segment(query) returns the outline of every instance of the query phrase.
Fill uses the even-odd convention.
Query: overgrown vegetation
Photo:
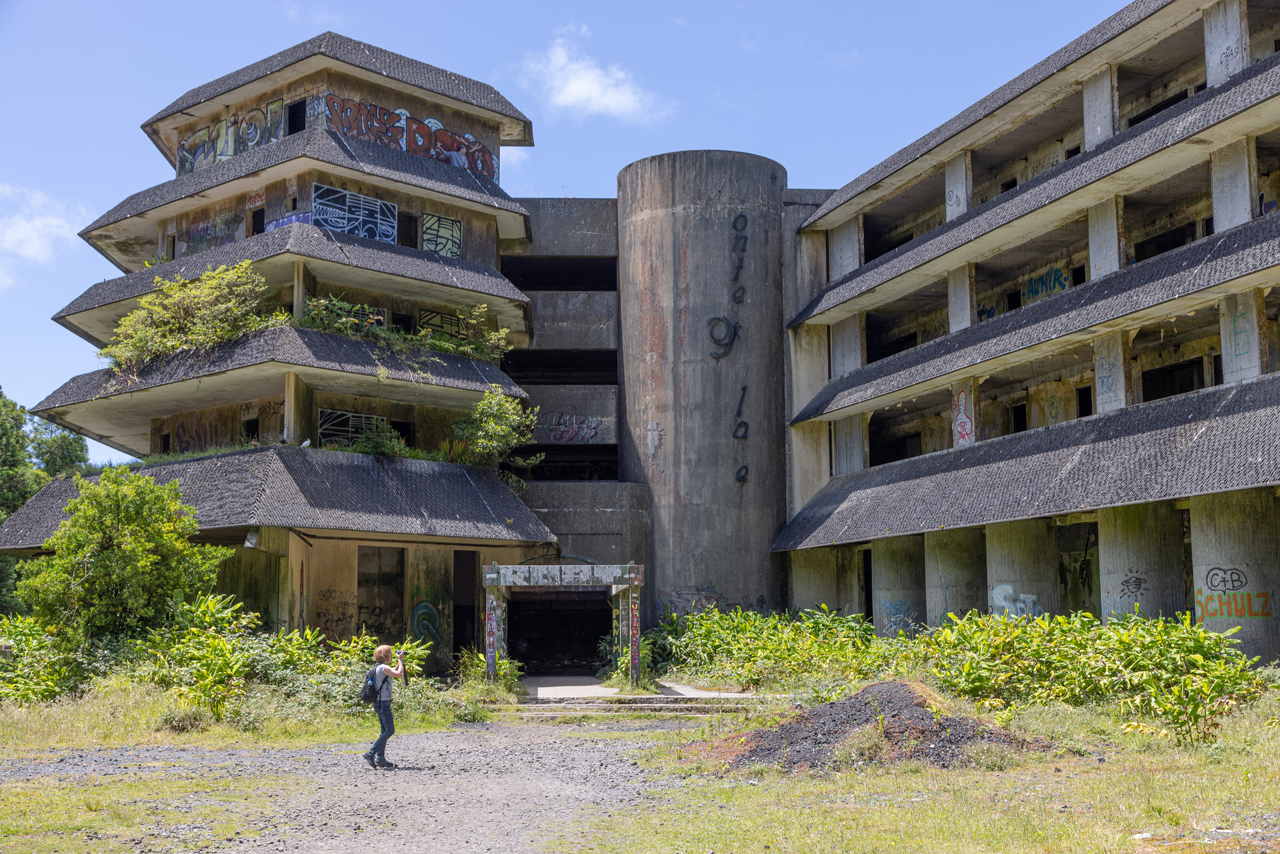
[[[823,610],[769,615],[739,610],[724,612],[711,609],[678,619],[669,617],[651,636],[668,670],[694,682],[803,693],[821,701],[843,697],[864,680],[907,676],[925,679],[948,693],[979,702],[979,707],[1004,722],[1029,706],[1103,706],[1117,719],[1184,744],[1209,742],[1230,712],[1259,698],[1267,686],[1229,635],[1209,631],[1186,615],[1179,621],[1148,619],[1137,614],[1117,618],[1104,625],[1088,613],[1030,619],[971,614],[916,637],[878,638],[868,622]]]
[[[116,373],[128,379],[136,377],[139,368],[149,360],[185,350],[207,348],[236,339],[248,333],[287,325],[291,319],[274,301],[274,292],[262,276],[253,271],[251,262],[244,261],[231,267],[221,266],[192,280],[156,278],[154,291],[141,297],[137,308],[122,317],[110,343],[98,355],[110,360]]]
[[[413,351],[424,349],[498,363],[503,355],[511,349],[506,339],[509,332],[507,328],[489,329],[487,304],[481,303],[467,309],[458,309],[459,335],[452,335],[440,330],[425,328],[416,333],[403,330],[393,324],[387,310],[360,304],[349,303],[337,297],[308,298],[305,319],[300,323],[302,327],[371,341],[404,358],[411,357]]]

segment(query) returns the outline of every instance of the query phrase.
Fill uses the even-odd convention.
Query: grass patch
[[[31,854],[82,849],[91,845],[95,852],[136,852],[157,831],[180,834],[177,839],[170,837],[156,843],[195,849],[226,838],[257,836],[256,828],[272,811],[272,800],[290,790],[289,784],[281,778],[204,775],[128,775],[74,779],[42,778],[36,781],[0,784],[0,852]]]

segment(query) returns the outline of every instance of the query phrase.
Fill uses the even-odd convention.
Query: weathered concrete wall
[[[538,421],[534,429],[533,442],[540,444],[616,444],[618,440],[618,386],[600,385],[564,386],[560,385],[529,385],[526,389],[530,395],[529,405],[539,407]]]
[[[642,484],[604,481],[561,482],[533,481],[520,498],[559,539],[562,552],[588,558],[602,564],[624,564],[630,562],[648,566],[648,549],[650,516],[648,488]],[[646,578],[646,586],[652,585]]]
[[[985,536],[982,528],[968,528],[925,533],[924,537],[927,621],[929,626],[941,626],[948,614],[963,616],[971,611],[986,613],[988,609]]]
[[[991,613],[1024,616],[1054,615],[1060,612],[1059,562],[1056,539],[1047,519],[1032,519],[986,525],[987,579]]]
[[[655,156],[630,165],[619,174],[619,263],[624,427],[620,453],[622,478],[650,485],[653,503],[653,580],[660,596],[678,600],[707,599],[765,609],[783,605],[782,573],[769,548],[785,520],[786,489],[784,423],[781,197],[787,174],[779,164],[750,154],[699,151]]]
[[[1241,627],[1235,636],[1246,656],[1261,656],[1264,665],[1280,657],[1280,620],[1277,616],[1276,594],[1280,589],[1280,516],[1277,512],[1276,499],[1271,489],[1254,489],[1191,497],[1190,506],[1196,620],[1212,630],[1221,631]]]
[[[1106,621],[1113,616],[1132,613],[1136,605],[1146,616],[1171,618],[1187,610],[1184,558],[1182,513],[1170,502],[1099,509],[1098,514],[1099,561],[1102,617]]]
[[[256,418],[259,423],[259,441],[263,444],[280,440],[284,426],[284,399],[283,395],[151,419],[150,440],[150,454],[162,454],[164,436],[169,435],[169,453],[183,453],[239,444],[244,436],[244,422]]]
[[[894,637],[902,630],[912,634],[925,625],[927,610],[925,555],[925,540],[923,534],[875,540],[871,545],[872,557],[872,576],[871,580],[873,621],[878,635],[885,637]]]
[[[847,616],[864,614],[861,549],[851,545],[829,548],[803,549],[789,553],[789,607],[793,609],[816,609],[824,606]]]
[[[618,349],[619,343],[618,294],[609,292],[560,291],[530,292],[533,336],[529,349],[556,350],[599,350]]]
[[[616,199],[536,198],[523,198],[515,200],[530,213],[532,240],[502,240],[500,254],[507,255],[597,257],[609,257],[618,255],[618,205]]]

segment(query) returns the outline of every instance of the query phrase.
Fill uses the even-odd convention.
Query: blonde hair
[[[374,652],[374,657],[375,661],[381,664],[385,664],[389,662],[392,656],[393,651],[393,647],[389,645],[379,645]]]

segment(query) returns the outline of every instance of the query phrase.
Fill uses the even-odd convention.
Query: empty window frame
[[[1196,241],[1196,222],[1191,222],[1141,241],[1135,244],[1135,261],[1140,262]]]
[[[318,423],[318,440],[321,447],[331,446],[344,447],[351,444],[367,431],[374,429],[381,423],[387,423],[383,417],[330,409],[320,409]]]
[[[1076,417],[1081,418],[1088,417],[1094,414],[1093,390],[1093,386],[1084,386],[1076,389],[1076,406],[1077,412]]]
[[[1014,290],[1009,292],[1005,296],[1005,312],[1012,311],[1022,307],[1023,302],[1022,298],[1022,294],[1020,290]]]
[[[1018,179],[1014,177],[1003,182],[1000,187],[1000,194],[1003,194],[1012,190],[1018,186]]]
[[[1154,401],[1197,390],[1205,387],[1204,366],[1203,358],[1198,357],[1193,359],[1146,371],[1142,375],[1142,401],[1147,402]]]
[[[1131,117],[1128,122],[1128,127],[1131,128],[1153,117],[1188,98],[1188,94],[1186,90],[1182,90],[1174,95]]]
[[[292,135],[300,132],[306,129],[306,103],[303,99],[289,105],[287,109],[287,130],[286,135]]]
[[[419,248],[418,243],[419,218],[415,215],[401,211],[397,215],[397,245],[416,249]]]
[[[1024,402],[1015,404],[1009,405],[1009,414],[1010,434],[1024,432],[1028,429],[1027,414],[1027,404]]]
[[[250,236],[264,233],[266,231],[265,208],[258,208],[251,211],[250,220]]]

